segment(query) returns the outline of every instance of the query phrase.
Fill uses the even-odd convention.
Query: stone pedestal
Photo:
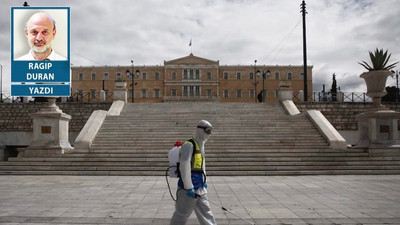
[[[104,90],[101,90],[100,93],[100,102],[105,102],[106,98],[106,94]]]
[[[30,146],[24,150],[23,155],[25,157],[38,157],[55,156],[60,155],[73,150],[70,144],[68,139],[69,131],[69,123],[71,116],[64,113],[55,104],[56,98],[49,98],[47,106],[39,111],[30,115],[33,120],[33,135],[32,142]]]
[[[342,91],[337,91],[337,97],[336,95],[337,99],[338,102],[343,102],[344,100],[344,96]]]
[[[303,90],[299,90],[298,97],[298,98],[300,102],[304,102],[305,98],[304,97],[304,91]]]
[[[291,83],[288,81],[281,81],[279,85],[279,100],[282,101],[288,100],[292,100],[293,96],[293,90],[291,88]]]
[[[115,82],[114,95],[114,101],[119,100],[121,100],[125,102],[126,104],[127,100],[127,91],[126,87],[127,83],[125,82]]]
[[[357,115],[356,118],[358,122],[359,138],[360,136],[359,143],[354,147],[359,148],[398,148],[400,147],[400,143],[398,139],[398,124],[397,122],[400,117],[400,113],[392,110],[384,109],[377,109],[369,111]]]

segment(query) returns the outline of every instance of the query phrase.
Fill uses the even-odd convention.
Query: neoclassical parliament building
[[[265,92],[264,102],[278,102],[278,96],[282,83],[289,84],[295,97],[304,87],[303,66],[257,65],[220,65],[218,61],[202,58],[191,54],[188,56],[168,61],[164,61],[164,65],[148,66],[72,66],[72,89],[71,95],[78,98],[85,96],[94,100],[98,100],[100,91],[104,90],[107,96],[106,101],[113,102],[113,95],[116,83],[120,81],[126,81],[127,102],[132,102],[132,76],[127,76],[134,71],[133,99],[135,103],[179,101],[208,101],[231,102],[257,102],[257,97],[264,88]],[[312,93],[312,66],[308,66],[307,71],[307,79],[308,93]]]

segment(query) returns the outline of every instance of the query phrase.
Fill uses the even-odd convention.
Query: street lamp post
[[[254,91],[255,98],[255,102],[257,102],[257,83],[258,85],[257,80],[257,71],[258,71],[256,66],[257,60],[254,60],[254,83],[253,83],[255,88]]]
[[[132,98],[131,102],[134,103],[134,88],[135,82],[134,84],[135,74],[137,78],[139,77],[140,73],[141,72],[137,69],[138,70],[134,71],[133,65],[134,67],[133,60],[131,60],[132,65],[131,66],[131,72],[128,68],[126,71],[127,78],[128,77],[130,77],[131,81],[131,85],[132,87],[131,92]]]
[[[263,102],[265,102],[265,86],[264,88],[265,79],[269,77],[270,75],[270,71],[268,68],[268,70],[262,73],[263,79],[263,95],[262,93],[263,97]]]
[[[262,102],[265,102],[265,79],[267,79],[270,75],[270,71],[269,69],[266,71],[263,70],[261,74],[261,70],[260,72],[258,69],[256,73],[259,78],[262,74],[263,83],[262,96]]]

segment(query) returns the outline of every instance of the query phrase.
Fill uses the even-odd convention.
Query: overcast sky
[[[187,56],[192,51],[194,55],[213,60],[219,60],[221,65],[253,65],[256,59],[258,65],[303,65],[302,34],[302,20],[300,10],[301,0],[172,0],[168,1],[152,0],[28,0],[29,6],[69,6],[71,10],[71,62],[74,66],[130,65],[131,58],[136,65],[162,65],[164,61]],[[400,61],[400,0],[307,0],[307,35],[308,65],[313,65],[313,91],[321,91],[323,83],[330,89],[332,82],[332,74],[335,72],[338,85],[344,92],[366,92],[364,81],[358,77],[365,69],[357,63],[363,60],[369,61],[368,51],[378,48],[388,49],[392,54],[391,62]],[[0,63],[3,67],[3,92],[9,92],[10,68],[10,12],[12,6],[22,6],[24,1],[14,0],[0,0]],[[396,85],[395,79],[388,78],[387,85]],[[191,39],[193,45],[188,47]],[[400,70],[400,65],[395,69]]]

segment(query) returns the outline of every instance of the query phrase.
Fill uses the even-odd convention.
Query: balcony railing
[[[309,98],[310,100],[312,96],[312,102],[365,102],[372,102],[371,98],[367,97],[365,92],[342,92],[340,100],[340,94],[334,95],[329,92],[313,92]],[[100,92],[96,92],[94,96],[88,92],[83,94],[75,93],[67,98],[67,102],[95,103],[100,102]],[[183,97],[185,96],[164,96],[163,99],[165,102],[176,101],[216,101],[220,100],[216,97],[198,96]],[[9,95],[3,94],[1,103],[23,102],[22,97],[12,97]],[[113,102],[113,93],[111,92],[106,95],[105,102]],[[294,101],[298,102],[300,101],[298,93],[293,96]],[[31,98],[28,102],[40,101],[39,98]]]
[[[329,92],[313,92],[313,102],[372,102],[371,98],[367,96],[365,92],[349,92],[333,93],[333,94]]]

